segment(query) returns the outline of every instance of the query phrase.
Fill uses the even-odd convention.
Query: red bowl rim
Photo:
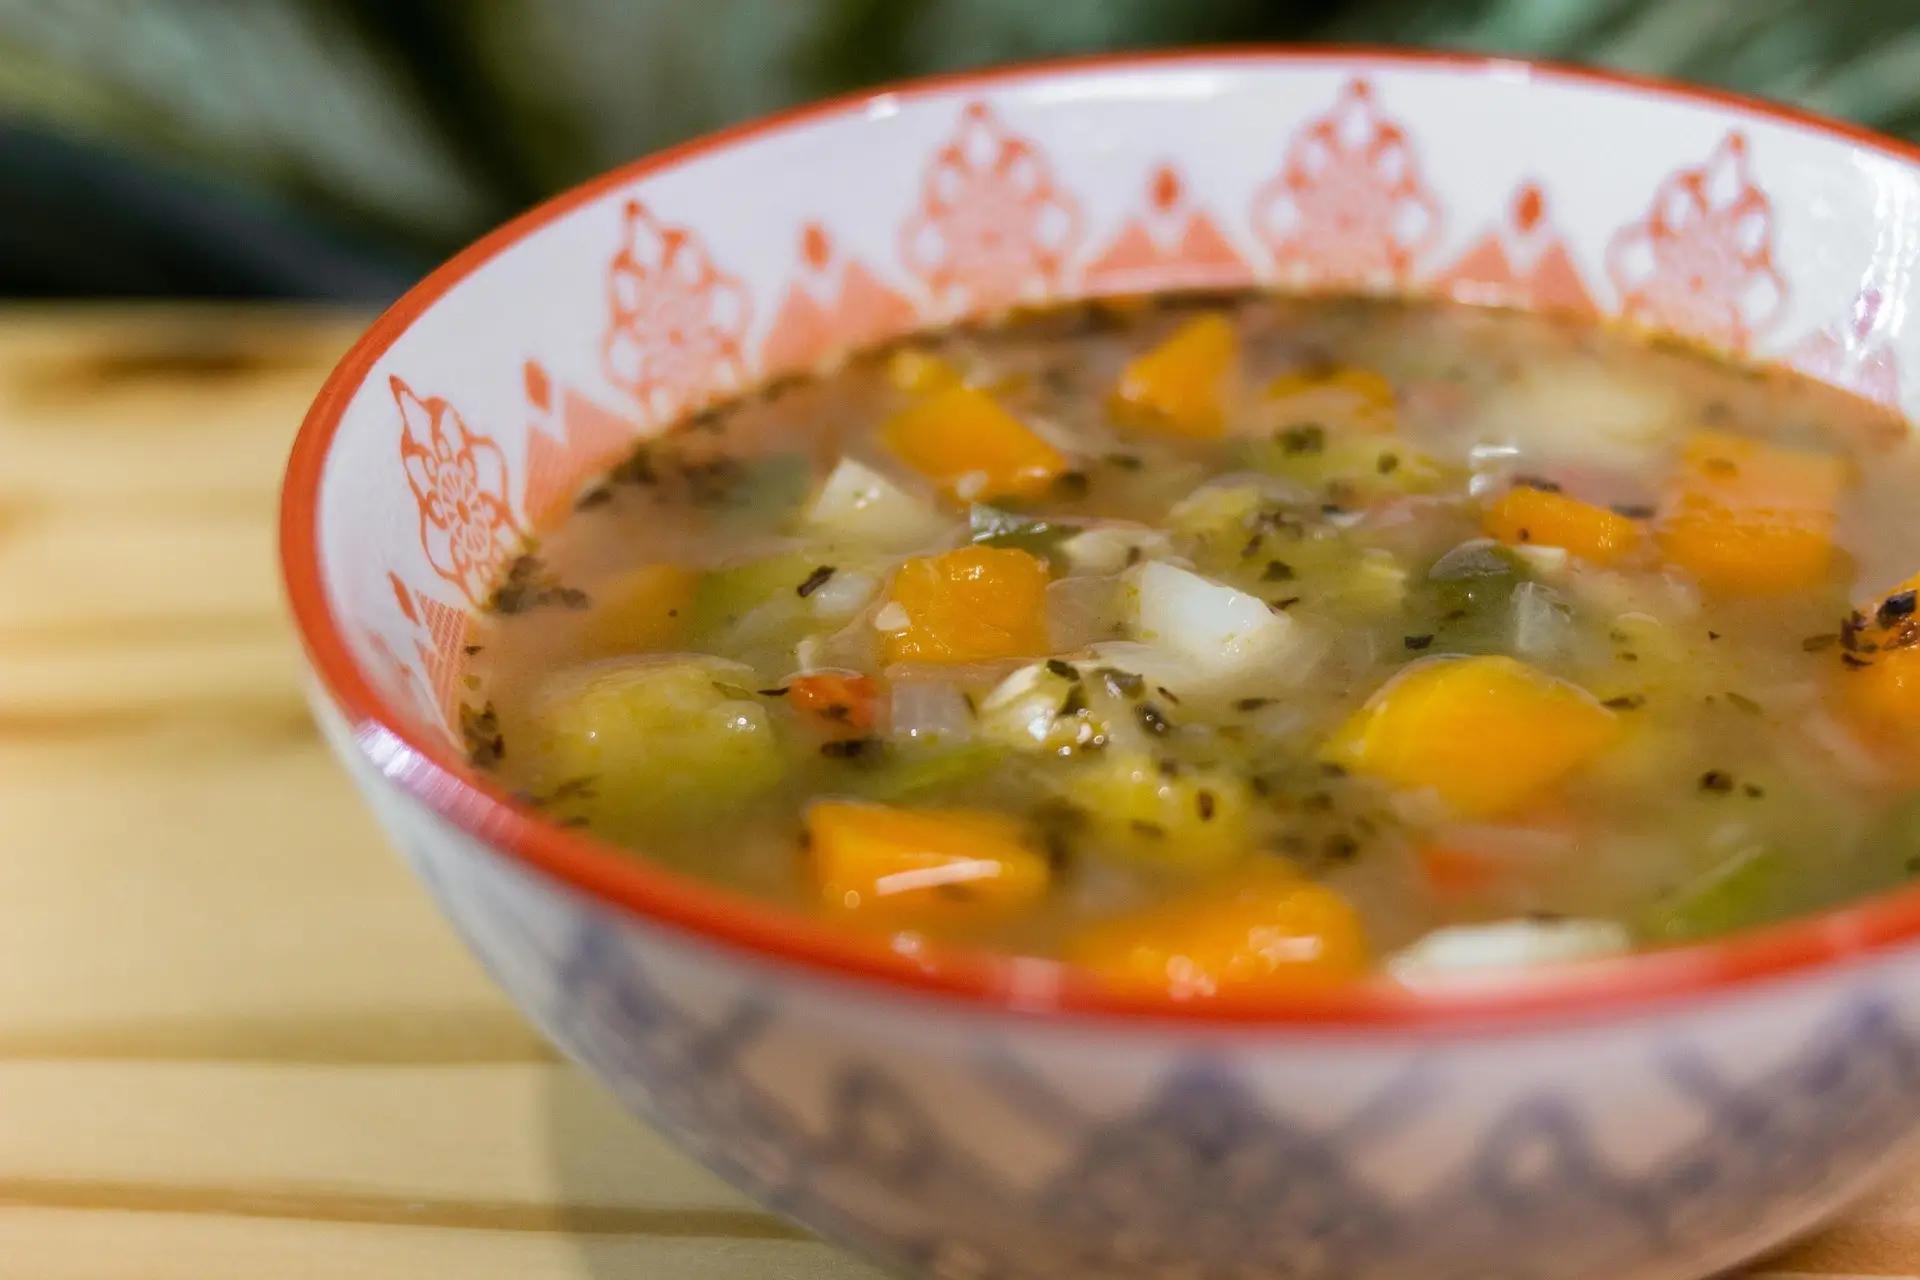
[[[1642,96],[1724,108],[1878,152],[1920,168],[1920,148],[1851,124],[1736,94],[1654,78],[1535,60],[1364,46],[1252,45],[1054,59],[920,78],[846,95],[752,120],[657,152],[578,185],[493,230],[430,273],[377,318],[330,373],[303,422],[291,450],[282,492],[279,556],[291,610],[312,667],[364,750],[377,740],[380,772],[430,810],[500,852],[623,913],[720,947],[739,959],[797,967],[812,976],[857,981],[868,993],[927,1000],[955,1010],[1241,1031],[1322,1028],[1342,1031],[1519,1027],[1612,1015],[1860,962],[1920,937],[1920,886],[1891,891],[1857,904],[1709,942],[1417,991],[1380,978],[1318,990],[1199,1002],[1109,990],[1057,964],[956,950],[930,960],[844,933],[801,914],[681,876],[584,834],[557,826],[486,783],[467,778],[446,745],[424,738],[378,693],[352,656],[324,590],[318,539],[318,490],[324,463],[345,409],[373,365],[411,324],[452,287],[527,235],[611,189],[722,147],[799,124],[862,111],[877,100],[945,93],[1013,81],[1171,65],[1406,66],[1621,89]]]

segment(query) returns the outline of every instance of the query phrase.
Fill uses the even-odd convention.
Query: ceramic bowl
[[[702,402],[892,334],[1029,299],[1247,283],[1413,293],[1622,319],[1772,361],[1911,411],[1919,366],[1920,152],[1861,131],[1720,94],[1528,63],[1373,51],[1275,49],[1079,61],[934,79],[793,112],[678,147],[586,184],[494,233],[433,274],[376,323],[325,385],[294,449],[284,500],[284,573],[312,664],[318,717],[387,829],[491,972],[556,1043],[695,1156],[768,1205],[886,1264],[935,1277],[1686,1277],[1723,1268],[1809,1228],[1896,1157],[1920,1115],[1920,898],[1909,892],[1724,942],[1422,995],[1376,983],[1278,1002],[1186,1005],[1102,994],[1047,963],[900,955],[664,871],[520,809],[464,767],[458,746],[466,617],[521,538],[551,522],[595,469]]]

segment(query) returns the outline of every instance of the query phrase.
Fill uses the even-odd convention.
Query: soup
[[[678,869],[910,947],[956,944],[1065,959],[1116,985],[1194,996],[1322,983],[1383,969],[1405,980],[1690,941],[1828,906],[1902,880],[1920,867],[1920,783],[1903,742],[1920,709],[1920,535],[1909,515],[1920,466],[1901,421],[1806,379],[1579,322],[1444,305],[1249,295],[1119,299],[925,335],[706,411],[649,442],[580,494],[572,514],[511,565],[476,628],[465,732],[473,761],[547,813]]]

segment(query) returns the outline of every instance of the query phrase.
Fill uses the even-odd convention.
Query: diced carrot
[[[1131,426],[1181,436],[1204,438],[1218,437],[1225,430],[1225,404],[1238,355],[1238,335],[1229,321],[1218,313],[1206,313],[1187,322],[1157,346],[1132,360],[1123,372],[1114,396],[1116,415]]]
[[[833,729],[855,734],[871,729],[877,721],[880,701],[879,685],[870,677],[859,673],[820,671],[792,677],[786,684],[788,702],[797,712],[814,717]]]
[[[1492,886],[1500,880],[1500,867],[1496,861],[1486,855],[1467,849],[1444,844],[1426,844],[1418,847],[1415,856],[1427,886],[1440,897],[1456,897],[1469,895]]]
[[[676,645],[685,632],[692,598],[699,576],[695,571],[678,565],[656,564],[637,568],[592,591],[594,606],[586,621],[583,640],[587,649],[599,656],[662,650]]]
[[[1840,677],[1843,702],[1857,723],[1879,735],[1898,740],[1910,739],[1920,724],[1920,613],[1914,606],[1920,595],[1920,575],[1916,575],[1859,609],[1844,650]]]
[[[1020,549],[968,546],[934,556],[909,559],[897,568],[876,624],[884,632],[887,657],[890,662],[964,662],[1043,654],[1049,646],[1044,603],[1050,573],[1044,561]]]
[[[965,810],[918,810],[842,801],[814,803],[805,814],[809,866],[819,903],[831,910],[871,916],[1004,913],[1032,904],[1047,892],[1050,866],[1017,820],[1000,813]]]
[[[1637,523],[1609,509],[1536,487],[1520,486],[1509,490],[1490,506],[1483,517],[1484,532],[1510,545],[1542,545],[1563,548],[1572,554],[1602,566],[1613,563],[1635,550],[1641,535]]]
[[[1030,497],[1042,493],[1067,467],[1066,457],[1019,421],[983,389],[957,383],[926,394],[885,422],[882,431],[886,444],[905,463],[966,501],[1011,497]]]
[[[1368,964],[1368,948],[1357,913],[1343,897],[1323,884],[1307,881],[1274,865],[1255,872],[1224,887],[1209,889],[1094,926],[1069,943],[1066,958],[1117,987],[1163,991],[1179,999],[1314,987],[1358,975]]]
[[[1314,424],[1332,428],[1348,427],[1372,431],[1393,431],[1397,425],[1397,398],[1391,383],[1372,370],[1351,366],[1336,366],[1282,375],[1270,383],[1265,391],[1270,413],[1275,414],[1281,426]]]
[[[886,364],[886,371],[889,382],[899,390],[912,393],[924,394],[957,384],[962,380],[959,370],[946,360],[930,353],[909,347],[897,350],[890,355]]]
[[[1659,548],[1670,561],[1690,571],[1710,591],[1728,594],[1778,594],[1816,585],[1833,571],[1836,503],[1846,478],[1845,462],[1832,455],[1785,448],[1720,432],[1695,433],[1685,447],[1658,533]]]
[[[1617,718],[1586,691],[1503,655],[1432,659],[1405,668],[1374,693],[1325,746],[1324,755],[1330,761],[1405,788],[1431,788],[1457,813],[1478,816],[1508,811],[1533,798],[1610,745],[1618,734]]]

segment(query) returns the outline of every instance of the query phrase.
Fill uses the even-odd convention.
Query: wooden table
[[[298,1277],[566,1280],[873,1276],[873,1272],[753,1207],[621,1114],[587,1078],[557,1060],[478,971],[383,842],[314,733],[299,695],[300,662],[281,604],[272,549],[278,471],[311,392],[363,319],[285,310],[118,309],[0,311],[0,1276],[7,1280],[281,1280]],[[1920,1272],[1920,1176],[1773,1263],[1765,1275],[1902,1275]]]

